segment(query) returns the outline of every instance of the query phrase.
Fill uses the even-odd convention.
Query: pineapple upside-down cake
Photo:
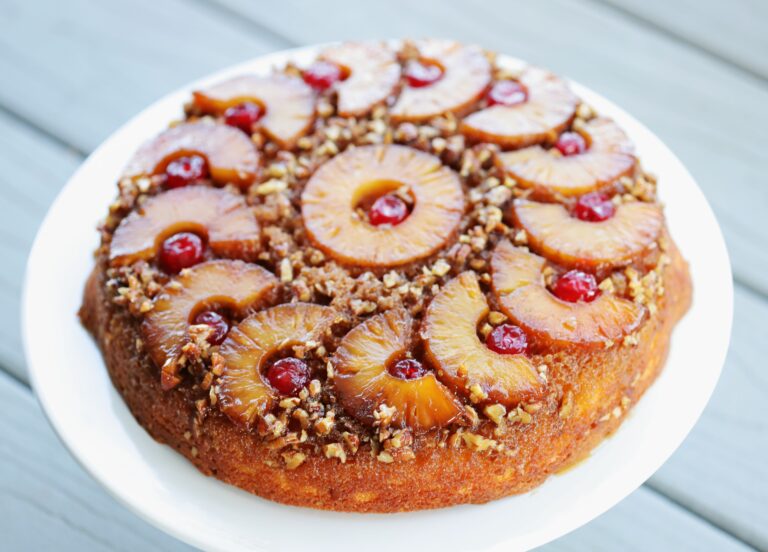
[[[307,66],[286,65],[267,75],[245,74],[193,92],[182,120],[148,141],[134,154],[118,183],[118,195],[102,225],[96,266],[86,286],[81,318],[101,346],[111,378],[140,424],[157,440],[174,447],[204,473],[278,502],[336,510],[389,512],[482,502],[529,490],[580,459],[619,425],[663,367],[672,329],[689,305],[691,289],[687,267],[667,231],[653,176],[643,171],[630,139],[615,122],[594,112],[560,77],[534,66],[515,71],[502,67],[488,51],[446,40],[423,40],[398,44],[348,43],[326,48]]]

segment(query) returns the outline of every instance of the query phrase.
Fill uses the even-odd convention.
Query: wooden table
[[[75,464],[51,431],[29,388],[19,337],[19,296],[28,249],[49,204],[82,159],[126,119],[169,90],[218,68],[274,50],[342,38],[444,36],[474,42],[550,67],[596,89],[633,113],[659,135],[685,162],[704,190],[722,226],[730,249],[736,287],[736,316],[731,349],[719,386],[702,419],[679,450],[656,475],[618,506],[586,526],[548,546],[551,550],[725,550],[768,549],[768,338],[768,129],[768,3],[763,0],[702,0],[486,1],[391,0],[385,3],[332,0],[317,2],[293,0],[265,3],[242,0],[67,0],[4,0],[0,5],[0,259],[0,391],[0,510],[3,550],[172,550],[189,548],[156,530],[115,502]]]

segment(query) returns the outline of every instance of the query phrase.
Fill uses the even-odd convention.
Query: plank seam
[[[255,31],[272,39],[281,44],[286,48],[297,47],[298,43],[277,31],[252,18],[248,14],[241,13],[234,9],[215,0],[190,0],[204,9],[214,12],[226,18],[235,25],[249,32]]]
[[[768,302],[768,293],[763,289],[759,287],[751,281],[746,279],[739,275],[734,274],[733,277],[734,282],[738,288],[742,288],[746,291],[750,293],[761,300]]]
[[[4,104],[0,102],[0,112],[20,125],[24,126],[48,140],[63,148],[72,152],[83,158],[87,157],[88,153],[76,146],[66,141],[56,134],[50,131],[24,116],[14,111]]]
[[[758,551],[757,545],[748,541],[712,520],[706,517],[698,511],[692,509],[679,500],[666,493],[652,483],[648,481],[643,484],[644,487],[670,502],[679,508],[689,513],[715,530],[728,536],[739,543],[753,550]]]
[[[617,14],[654,33],[665,37],[700,52],[715,61],[738,71],[753,80],[757,81],[764,86],[768,81],[767,77],[738,61],[720,53],[709,47],[693,39],[688,38],[660,25],[654,21],[625,7],[617,5],[607,0],[588,0],[593,4],[598,5]]]

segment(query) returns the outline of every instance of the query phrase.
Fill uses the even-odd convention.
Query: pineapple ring
[[[176,361],[184,344],[189,342],[188,327],[195,315],[205,308],[215,306],[228,308],[237,316],[242,316],[251,308],[262,301],[277,285],[277,279],[271,273],[259,266],[240,261],[226,260],[214,260],[197,265],[184,271],[170,283],[166,285],[154,302],[152,311],[148,312],[141,326],[142,335],[148,352],[155,364],[161,369],[162,386],[166,391],[180,382]]]
[[[242,132],[229,126],[199,122],[180,124],[164,131],[140,147],[124,169],[123,176],[133,178],[163,173],[170,162],[180,157],[193,154],[201,155],[206,159],[212,180],[221,183],[231,182],[240,186],[247,186],[255,179],[259,163],[260,157],[253,144]]]
[[[127,265],[141,259],[149,260],[155,257],[163,241],[170,236],[181,231],[191,231],[205,237],[209,246],[214,253],[223,257],[253,260],[260,247],[259,227],[253,213],[247,206],[242,196],[226,190],[202,186],[188,186],[167,191],[150,198],[137,209],[124,218],[114,233],[110,246],[110,261],[113,266]]]
[[[283,304],[253,314],[232,329],[218,351],[225,365],[218,386],[218,400],[223,412],[234,422],[250,427],[257,416],[265,414],[274,404],[277,394],[262,375],[266,363],[272,355],[289,346],[318,340],[335,319],[335,311],[328,307],[306,303]]]
[[[365,42],[359,43],[346,43],[324,49],[318,58],[341,66],[348,76],[342,81],[336,83],[335,88],[338,98],[338,113],[344,117],[358,117],[366,115],[376,105],[383,103],[395,90],[399,83],[401,69],[394,52],[384,44]]]
[[[505,240],[496,245],[491,262],[493,291],[498,299],[502,311],[528,333],[545,342],[560,346],[579,345],[594,346],[620,339],[636,330],[644,318],[645,307],[631,301],[604,293],[591,302],[572,303],[560,300],[547,290],[542,272],[546,265],[545,259],[513,246],[509,241]]]
[[[533,188],[535,193],[544,197],[552,197],[555,193],[567,196],[581,195],[607,187],[621,177],[632,174],[637,160],[632,153],[633,147],[625,133],[611,119],[597,118],[584,124],[580,130],[587,139],[589,146],[584,153],[568,156],[557,155],[555,148],[547,150],[537,145],[517,151],[498,154],[497,160],[500,167],[516,180],[522,187]]]
[[[390,112],[393,121],[398,122],[408,121],[413,122],[421,122],[446,113],[462,114],[483,95],[491,79],[491,66],[482,49],[476,46],[467,46],[457,42],[448,40],[433,39],[414,42],[422,59],[434,62],[442,68],[443,72],[441,79],[431,85],[419,88],[405,86]]]
[[[464,212],[464,198],[460,180],[456,173],[443,165],[437,157],[412,148],[396,145],[365,146],[347,150],[321,166],[308,181],[301,199],[304,222],[309,236],[316,246],[341,262],[357,266],[390,267],[401,265],[430,256],[444,246],[455,233]],[[354,208],[368,197],[393,191],[403,185],[408,187],[414,202],[413,210],[403,222],[394,226],[373,226],[358,216]]]
[[[403,310],[391,310],[373,317],[351,330],[343,339],[332,360],[335,372],[335,387],[341,403],[347,412],[366,424],[372,425],[375,420],[374,414],[380,406],[385,405],[397,409],[392,419],[394,424],[404,424],[416,430],[427,430],[447,425],[453,421],[463,412],[463,408],[451,392],[439,382],[433,372],[409,381],[390,375],[386,367],[388,362],[408,349],[412,318]]]
[[[475,402],[499,403],[512,407],[522,402],[535,401],[543,395],[545,386],[529,358],[523,355],[502,355],[491,350],[477,337],[477,327],[490,310],[480,288],[475,273],[467,271],[462,273],[447,283],[431,302],[427,310],[422,335],[425,341],[426,356],[437,369],[438,378],[454,390],[465,395]]]
[[[663,215],[660,205],[636,201],[618,205],[614,216],[602,222],[583,221],[571,216],[563,205],[518,199],[513,203],[512,214],[517,226],[525,230],[530,248],[550,260],[566,267],[598,272],[610,268],[626,265],[655,249],[663,228]]]
[[[506,148],[518,148],[545,142],[554,142],[560,132],[568,127],[575,114],[578,99],[571,91],[565,81],[545,70],[530,66],[521,75],[519,81],[527,90],[527,101],[513,106],[495,105],[473,113],[462,121],[461,130],[469,138],[476,141],[492,142]]]
[[[264,108],[265,113],[258,123],[267,135],[271,139],[284,149],[291,149],[297,140],[308,132],[314,122],[315,100],[313,90],[299,78],[278,74],[266,76],[248,75],[235,77],[212,86],[206,90],[193,92],[194,105],[204,112],[221,115],[229,108],[244,102],[253,102]]]

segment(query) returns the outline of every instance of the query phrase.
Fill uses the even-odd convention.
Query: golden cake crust
[[[557,365],[558,378],[549,384],[563,388],[561,400],[546,402],[532,417],[534,422],[509,424],[489,438],[505,445],[505,452],[481,451],[487,444],[482,430],[458,432],[446,441],[417,440],[413,445],[414,458],[386,464],[370,452],[370,445],[362,445],[357,454],[347,456],[345,462],[320,454],[308,454],[302,464],[290,471],[275,461],[275,453],[258,437],[235,426],[216,408],[207,408],[203,415],[195,408],[196,390],[183,385],[170,393],[162,391],[157,369],[141,346],[137,324],[125,309],[115,305],[107,293],[105,265],[96,266],[86,286],[80,317],[101,347],[111,379],[139,423],[159,442],[170,445],[190,460],[200,471],[268,499],[292,505],[356,512],[393,512],[442,507],[463,503],[480,503],[526,491],[542,483],[544,479],[584,458],[594,446],[618,427],[624,417],[658,375],[666,359],[672,328],[690,305],[691,287],[687,265],[673,245],[669,246],[670,263],[664,268],[665,292],[654,315],[636,335],[636,342],[593,352],[561,352],[546,356],[551,367]]]

